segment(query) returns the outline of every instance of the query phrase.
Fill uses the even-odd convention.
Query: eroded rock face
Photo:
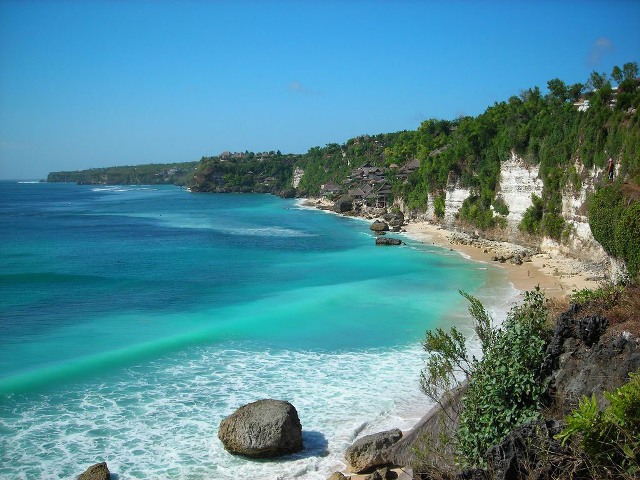
[[[561,314],[557,321],[553,335],[547,349],[547,358],[542,373],[550,378],[550,396],[554,401],[556,408],[565,415],[576,408],[581,397],[595,395],[599,402],[604,402],[603,392],[615,389],[628,381],[629,373],[640,369],[640,340],[634,336],[622,334],[606,335],[608,321],[603,317],[596,315],[581,315],[580,305],[573,305],[571,309]]]
[[[357,441],[346,450],[345,454],[345,458],[351,470],[357,473],[362,473],[377,467],[388,464],[386,452],[388,449],[402,438],[402,432],[398,429],[386,431],[366,436]]]
[[[110,480],[110,473],[107,466],[106,462],[102,462],[93,465],[89,467],[86,471],[77,477],[77,480]]]
[[[298,452],[303,449],[302,436],[302,427],[295,407],[288,402],[279,400],[266,399],[254,402],[241,407],[221,422],[218,437],[222,442],[226,450],[231,453],[256,458],[270,458]]]

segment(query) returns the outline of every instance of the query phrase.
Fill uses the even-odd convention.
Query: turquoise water
[[[118,478],[324,478],[341,467],[342,453],[358,434],[396,426],[407,428],[428,406],[417,385],[423,359],[419,344],[426,329],[456,323],[469,330],[459,288],[481,295],[500,315],[513,292],[501,272],[486,265],[472,263],[451,252],[408,240],[402,248],[376,248],[367,223],[300,207],[297,202],[264,195],[192,194],[176,187],[125,186],[108,187],[1,182],[0,187],[0,313],[0,477],[5,478],[70,478],[97,461],[106,460]],[[219,421],[243,403],[266,397],[287,399],[297,406],[303,426],[306,449],[300,454],[274,462],[254,462],[229,456],[216,438]]]

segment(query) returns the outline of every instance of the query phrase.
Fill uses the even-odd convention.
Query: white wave
[[[130,370],[119,382],[99,385],[54,396],[44,396],[10,420],[3,412],[1,426],[4,433],[0,445],[13,466],[3,465],[2,472],[10,477],[71,477],[102,458],[108,462],[110,470],[124,478],[186,478],[325,479],[331,472],[345,468],[342,456],[357,432],[362,435],[393,427],[408,428],[428,406],[417,385],[421,356],[419,345],[405,349],[340,353],[273,351],[264,352],[233,348],[226,349],[202,348],[175,357],[170,363],[155,363],[149,371]],[[302,423],[307,450],[278,461],[256,462],[228,455],[216,436],[220,420],[243,404],[262,398],[283,398],[296,405]]]

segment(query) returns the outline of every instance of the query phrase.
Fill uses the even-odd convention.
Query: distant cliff
[[[191,180],[198,162],[188,162],[184,163],[162,164],[148,164],[132,166],[121,166],[89,169],[85,170],[53,172],[48,174],[47,182],[60,182],[86,184],[118,185],[135,184],[164,184],[184,186]]]

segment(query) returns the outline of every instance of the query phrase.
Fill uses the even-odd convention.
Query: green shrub
[[[534,194],[532,194],[532,204],[525,212],[518,228],[522,231],[532,234],[536,234],[540,233],[540,226],[543,216],[543,204],[542,199]]]
[[[460,292],[470,303],[469,311],[474,321],[474,331],[480,340],[483,356],[481,360],[468,355],[465,337],[453,326],[448,334],[441,329],[427,332],[423,348],[431,354],[421,375],[421,384],[424,392],[436,401],[442,393],[458,385],[462,377],[468,378],[467,390],[463,397],[459,431],[454,435],[457,453],[462,464],[468,466],[480,466],[484,464],[484,454],[488,448],[498,443],[516,426],[537,417],[542,396],[546,390],[546,385],[539,377],[539,369],[544,359],[547,311],[543,294],[538,289],[526,293],[523,305],[512,309],[500,330],[492,326],[492,319],[478,300],[468,294]]]
[[[562,440],[563,445],[570,439],[577,437],[580,447],[593,463],[595,468],[604,476],[619,475],[635,475],[640,474],[640,370],[634,374],[630,374],[630,381],[626,384],[612,392],[604,392],[605,397],[609,404],[605,409],[599,410],[595,396],[590,398],[584,397],[580,402],[578,408],[565,418],[567,427],[556,437]]]
[[[544,304],[544,296],[540,291],[526,292],[524,304],[511,310],[501,330],[497,332],[493,341],[470,378],[467,391],[464,398],[458,434],[458,449],[463,463],[472,466],[484,466],[484,456],[488,448],[500,442],[514,427],[539,417],[538,413],[547,385],[539,376],[539,370],[545,355],[547,310]]]
[[[635,278],[640,272],[640,203],[636,200],[626,200],[620,184],[614,184],[599,189],[592,197],[589,210],[589,223],[594,237],[610,255],[620,258],[624,260],[631,278]]]

